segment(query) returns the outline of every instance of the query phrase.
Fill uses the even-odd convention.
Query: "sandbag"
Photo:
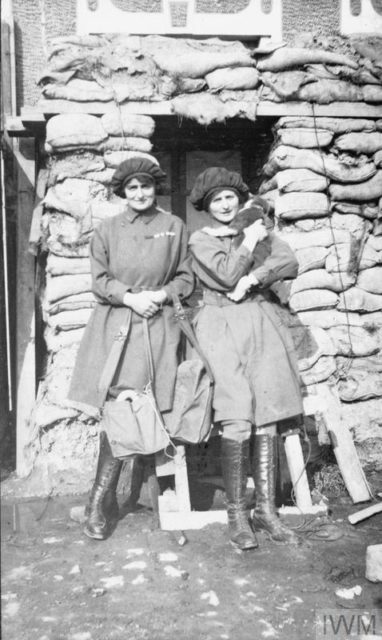
[[[290,100],[295,97],[299,88],[309,82],[315,81],[313,75],[302,70],[294,70],[290,71],[282,71],[275,73],[269,72],[262,72],[261,79],[265,86],[272,90],[281,101]],[[270,98],[275,100],[275,95]]]
[[[382,310],[382,295],[371,293],[358,287],[352,287],[346,291],[346,293],[341,294],[339,298],[338,309],[342,311],[348,310],[351,311],[356,311],[366,313]]]
[[[289,244],[293,250],[297,250],[312,247],[328,247],[335,243],[347,242],[350,243],[351,235],[347,230],[325,228],[325,229],[313,231],[309,233],[304,233],[296,232],[279,234],[281,238]]]
[[[45,207],[65,211],[72,213],[75,206],[79,213],[76,217],[80,217],[86,213],[86,207],[88,202],[95,198],[101,198],[105,199],[107,196],[107,191],[105,187],[94,181],[75,178],[67,178],[66,180],[55,185],[48,190],[43,201],[45,205]]]
[[[376,152],[382,150],[382,132],[350,132],[337,137],[334,143],[335,147],[343,151],[350,151],[357,154],[364,153],[368,155],[374,154]]]
[[[96,301],[93,292],[87,292],[71,295],[61,299],[53,303],[44,303],[44,310],[51,315],[65,311],[73,311],[77,309],[91,309],[95,307]]]
[[[201,94],[193,94],[178,96],[171,100],[171,108],[172,112],[178,115],[195,120],[203,125],[208,125],[214,122],[223,122],[228,118],[240,115],[240,103],[228,102],[224,103],[216,96],[209,93],[203,93]]]
[[[366,313],[358,313],[350,311],[345,314],[344,310],[339,311],[339,305],[337,309],[333,309],[309,311],[303,311],[298,313],[298,317],[302,324],[310,326],[317,326],[326,329],[328,329],[334,326],[354,326],[375,327],[375,324],[380,324],[382,320],[381,312],[378,311],[365,314]],[[340,298],[343,297],[341,293]]]
[[[349,356],[366,356],[374,354],[379,351],[379,347],[378,340],[367,331],[364,327],[356,326],[337,326],[326,329],[332,341],[338,355]]]
[[[282,127],[289,128],[294,128],[298,127],[309,128],[313,128],[317,127],[322,129],[326,129],[337,134],[355,131],[376,131],[376,124],[374,120],[358,118],[343,118],[321,117],[314,118],[312,117],[306,117],[286,116],[280,118],[276,124],[276,130]]]
[[[194,93],[198,92],[203,91],[207,84],[205,80],[201,78],[194,79],[194,78],[181,77],[177,77],[176,80],[177,88],[179,93]]]
[[[342,54],[326,51],[322,49],[283,47],[266,56],[258,59],[257,66],[260,71],[280,71],[291,68],[303,66],[312,63],[336,64],[347,65],[354,69],[358,69],[358,65],[350,58]]]
[[[294,193],[279,194],[275,201],[275,217],[287,220],[292,220],[307,217],[321,217],[329,215],[329,203],[326,194],[314,192],[292,192]]]
[[[357,86],[347,82],[339,80],[319,79],[318,81],[307,84],[300,88],[297,93],[297,99],[304,101],[317,103],[318,104],[329,104],[332,102],[342,101],[349,102],[362,102],[364,98],[362,87]]]
[[[72,369],[68,367],[56,367],[52,367],[45,379],[45,384],[46,392],[45,401],[61,406],[66,406],[66,400],[69,390],[72,374]]]
[[[331,274],[326,271],[326,269],[315,269],[306,272],[298,276],[291,284],[290,294],[292,295],[301,291],[315,289],[327,289],[338,293],[347,289],[355,283],[356,275],[350,275],[346,273],[340,273]]]
[[[285,169],[309,169],[322,175],[326,175],[335,180],[342,183],[355,183],[362,182],[375,175],[377,171],[375,164],[371,162],[356,166],[349,166],[342,163],[334,156],[322,155],[318,150],[300,149],[291,146],[279,145],[271,154],[269,159],[264,168],[265,175],[270,176],[274,175],[277,171]]]
[[[324,191],[328,182],[324,176],[316,173],[308,169],[286,169],[286,170],[278,172],[275,177],[276,183],[279,190],[282,193],[294,192],[298,191],[307,192],[315,192]]]
[[[63,114],[51,117],[48,121],[46,127],[46,141],[52,150],[59,149],[63,147],[70,146],[96,145],[107,138],[107,134],[104,130],[100,121],[97,117],[86,114]]]
[[[332,375],[336,372],[336,364],[334,356],[321,356],[317,361],[309,370],[300,371],[300,376],[303,383],[306,386],[314,384],[325,381]]]
[[[40,431],[47,427],[50,427],[60,422],[60,426],[66,421],[77,417],[79,413],[76,409],[69,407],[65,407],[52,404],[44,400],[40,402],[37,400],[33,417],[35,427]]]
[[[367,240],[366,245],[369,246],[377,252],[382,252],[382,236],[369,235],[368,239]]]
[[[317,247],[313,246],[313,247],[304,248],[296,251],[295,255],[297,259],[299,264],[298,273],[302,274],[309,271],[313,269],[319,269],[325,266],[326,257],[328,253],[328,247]]]
[[[366,103],[370,103],[374,104],[375,103],[379,104],[382,103],[382,87],[374,84],[367,84],[362,87],[363,98]]]
[[[374,155],[374,161],[375,165],[379,168],[382,168],[382,149],[380,150],[378,150]]]
[[[104,219],[109,218],[124,212],[126,208],[125,200],[120,198],[118,202],[110,201],[101,202],[94,201],[90,203],[91,214],[93,223],[95,224],[99,221]]]
[[[309,289],[311,290],[301,291],[290,296],[289,305],[292,310],[296,312],[314,309],[327,309],[336,306],[338,301],[338,295],[332,291],[324,289]]]
[[[359,357],[349,360],[349,358],[344,356],[338,356],[336,359],[337,367],[340,377],[345,378],[349,371],[366,370],[372,373],[376,373],[377,372],[382,373],[382,351],[379,351],[378,353],[364,357]],[[382,411],[379,415],[382,417]]]
[[[45,294],[47,301],[50,303],[54,302],[71,295],[84,292],[88,292],[92,290],[92,283],[90,274],[79,274],[77,275],[66,275],[54,277],[49,276],[47,277]]]
[[[258,86],[260,79],[258,71],[253,66],[249,67],[235,67],[219,68],[209,73],[204,77],[210,90],[214,92],[225,89],[230,90],[240,90],[253,89]]]
[[[331,224],[334,228],[339,229],[344,229],[350,232],[354,239],[361,239],[365,233],[369,232],[372,228],[372,224],[359,215],[355,214],[348,213],[348,214],[338,212],[337,210],[334,210],[331,217]]]
[[[370,246],[365,245],[363,248],[358,245],[357,241],[349,243],[342,243],[331,247],[328,254],[325,265],[327,271],[331,273],[351,271],[367,269],[373,267],[378,263],[379,259],[378,253]]]
[[[250,51],[241,42],[226,42],[216,39],[209,39],[200,41],[188,39],[177,39],[158,36],[149,36],[141,40],[142,50],[149,53],[159,67],[171,75],[195,78],[203,77],[210,72],[219,68],[244,66],[245,67],[254,66]]]
[[[125,150],[118,151],[105,151],[104,155],[104,159],[107,167],[116,168],[124,161],[137,156],[146,158],[155,163],[158,164],[158,161],[150,154],[138,151],[133,152]]]
[[[70,245],[73,250],[73,256],[79,254],[73,249],[77,246],[85,244],[89,241],[89,236],[92,231],[92,224],[89,209],[89,215],[79,220],[63,213],[45,214],[42,219],[42,230],[46,229],[49,236],[47,242],[50,250],[57,254],[57,250],[54,250],[55,242],[64,245]]]
[[[86,326],[92,312],[92,308],[79,308],[81,309],[66,310],[59,312],[48,317],[48,325],[57,330],[64,331],[68,331]]]
[[[298,362],[299,372],[309,370],[322,356],[332,356],[336,355],[336,351],[332,342],[327,332],[323,329],[319,327],[310,327],[309,330],[310,344],[315,346],[310,348],[310,352],[304,357],[299,357]]]
[[[346,402],[352,402],[382,396],[382,377],[379,372],[373,373],[367,370],[356,370],[352,371],[351,368],[345,380],[340,380],[338,384],[338,390],[341,401]]]
[[[287,129],[280,129],[278,132],[281,144],[293,146],[300,148],[305,148],[324,147],[329,145],[333,138],[333,133],[325,129],[293,128],[289,128]]]
[[[101,87],[97,82],[90,80],[86,80],[74,78],[64,85],[48,83],[42,89],[42,93],[46,99],[61,99],[79,102],[91,102],[93,101],[108,102],[113,100],[113,92],[111,88]]]
[[[309,232],[330,227],[329,226],[329,219],[330,218],[326,217],[311,219],[313,218],[305,218],[296,220],[292,223],[288,223],[288,230],[291,232],[296,231]]]
[[[150,116],[125,112],[121,106],[121,110],[117,109],[105,113],[101,118],[102,125],[108,135],[115,136],[127,136],[149,138],[153,135],[155,128],[155,121]]]
[[[142,137],[135,136],[137,137],[128,136],[122,137],[112,136],[101,142],[97,147],[100,151],[105,152],[111,151],[132,150],[138,151],[146,153],[150,152],[153,146],[149,139]]]
[[[373,177],[366,181],[358,184],[350,184],[346,185],[338,184],[332,184],[329,188],[330,194],[333,200],[349,200],[357,202],[362,201],[366,202],[367,201],[378,199],[382,196],[382,170],[379,170]]]
[[[278,174],[274,175],[276,176],[273,176],[268,180],[262,182],[259,187],[258,191],[259,195],[260,195],[269,191],[279,188],[277,180],[277,176]]]
[[[46,239],[46,245],[49,251],[55,255],[72,258],[80,258],[89,256],[89,236],[82,237],[79,242],[67,243],[62,243],[61,238],[59,239],[55,236],[51,236]],[[75,220],[71,221],[78,227]],[[69,218],[66,215],[65,218]]]
[[[371,293],[378,294],[382,294],[382,267],[376,265],[375,267],[363,270],[359,274],[357,280],[357,286]]]
[[[56,256],[53,254],[49,254],[47,259],[46,268],[46,272],[51,274],[53,276],[68,274],[90,273],[90,260],[87,258],[69,258]]]
[[[44,336],[48,351],[54,353],[59,351],[64,348],[69,346],[75,343],[79,343],[83,336],[84,332],[84,328],[80,328],[67,331],[61,331],[57,333],[50,327],[46,327],[44,332]]]
[[[57,182],[61,182],[67,178],[78,178],[83,175],[87,176],[90,174],[101,173],[105,166],[103,157],[87,150],[82,150],[75,153],[71,153],[66,155],[62,154],[50,158],[49,165],[48,187],[53,186]]]
[[[114,174],[114,170],[110,168],[103,169],[105,170],[94,172],[90,172],[81,177],[82,179],[86,179],[95,181],[99,183],[104,186],[109,186],[111,183]]]
[[[369,204],[357,204],[353,202],[336,202],[332,203],[333,209],[341,214],[352,214],[357,215],[370,220],[375,219],[378,215],[378,206]]]

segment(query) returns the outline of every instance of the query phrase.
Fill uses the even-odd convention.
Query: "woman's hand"
[[[124,296],[123,301],[125,306],[129,307],[140,316],[147,318],[153,317],[158,311],[161,305],[166,300],[167,296],[164,291],[143,291],[138,293],[133,293],[127,292]]]
[[[250,288],[258,283],[258,279],[252,274],[248,274],[250,275],[243,276],[238,282],[234,289],[226,294],[228,298],[235,302],[238,302],[244,298]]]
[[[246,247],[249,251],[253,251],[257,243],[266,238],[268,234],[268,232],[264,224],[263,220],[256,220],[253,224],[245,228],[243,231],[245,237],[242,245]]]

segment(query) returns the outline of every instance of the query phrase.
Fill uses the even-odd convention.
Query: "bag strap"
[[[152,386],[154,383],[154,366],[150,338],[148,322],[147,318],[143,318],[143,331],[145,350],[148,368],[149,376],[149,384]]]
[[[120,328],[118,334],[115,335],[112,346],[105,363],[98,384],[98,389],[101,395],[101,405],[105,402],[108,391],[110,387],[122,354],[123,349],[130,331],[132,318],[132,310],[128,308],[125,323]]]
[[[175,311],[175,317],[179,324],[181,329],[188,340],[199,356],[205,367],[207,374],[210,379],[212,386],[214,383],[214,377],[210,366],[198,342],[193,328],[187,316],[184,308],[177,294],[172,294],[172,298]]]

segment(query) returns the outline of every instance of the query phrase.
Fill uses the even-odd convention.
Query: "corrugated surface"
[[[46,44],[50,38],[75,33],[76,9],[76,0],[27,0],[13,0],[13,7],[15,27],[16,70],[17,74],[17,99],[19,108],[24,105],[34,105],[40,97],[40,91],[36,84],[39,77],[46,64]]]
[[[283,39],[289,41],[299,32],[315,31],[324,34],[334,33],[339,31],[340,25],[340,0],[283,0],[282,5],[282,19]]]

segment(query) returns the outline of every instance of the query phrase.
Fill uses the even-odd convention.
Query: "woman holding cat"
[[[231,543],[242,551],[258,547],[254,529],[265,529],[274,540],[294,544],[298,542],[297,536],[280,522],[275,509],[275,484],[277,425],[279,421],[302,414],[302,407],[297,362],[292,341],[287,328],[277,312],[277,305],[272,299],[269,288],[275,282],[297,276],[297,261],[288,245],[265,227],[263,220],[259,219],[238,233],[234,223],[240,216],[239,211],[249,198],[249,190],[239,174],[219,167],[212,167],[201,173],[197,178],[189,198],[196,209],[208,212],[211,219],[210,226],[194,232],[190,239],[192,267],[203,289],[203,305],[195,320],[195,330],[201,347],[210,363],[215,379],[214,413],[222,435],[222,472],[226,490],[228,518]],[[248,519],[245,499],[250,438],[253,426],[255,426],[255,443],[251,464],[256,490],[256,503],[252,523]]]

